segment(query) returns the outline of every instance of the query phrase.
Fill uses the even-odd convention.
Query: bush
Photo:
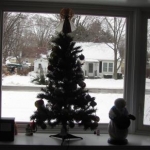
[[[48,84],[46,79],[44,75],[40,75],[42,76],[38,76],[34,78],[31,82],[35,83],[39,85],[47,85]]]
[[[122,78],[122,73],[117,73],[117,79],[122,79],[123,77]]]
[[[109,79],[113,77],[113,75],[110,75],[104,74],[104,78],[105,78]]]

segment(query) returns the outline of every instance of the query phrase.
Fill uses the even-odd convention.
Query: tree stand
[[[68,133],[66,127],[62,127],[61,130],[61,132],[55,135],[51,135],[48,137],[50,137],[62,140],[61,146],[62,144],[63,146],[64,141],[67,140],[81,140],[84,138],[76,136],[75,136],[71,134]]]
[[[118,140],[110,138],[109,137],[108,142],[109,144],[120,145],[124,145],[128,144],[128,140],[126,139]]]

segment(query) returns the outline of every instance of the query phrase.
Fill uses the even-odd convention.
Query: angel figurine
[[[73,10],[69,8],[63,8],[62,10],[61,8],[60,15],[60,24],[57,26],[56,31],[59,32],[63,32],[65,34],[69,33],[75,30],[75,27],[72,21],[71,20],[74,15]]]

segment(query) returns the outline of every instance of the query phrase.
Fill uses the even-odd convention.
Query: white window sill
[[[61,147],[61,140],[52,138],[48,136],[54,134],[40,133],[36,133],[32,136],[26,136],[25,133],[19,133],[19,134],[15,136],[15,140],[12,142],[0,142],[0,149],[3,150],[3,149],[8,150],[21,150],[28,150],[30,149],[43,150],[43,148],[47,150],[47,149],[51,150],[54,149],[58,150],[59,148],[66,147],[66,149],[69,145],[69,149],[73,149],[78,148],[78,150],[81,149],[94,149],[94,150],[98,149],[98,150],[102,148],[103,150],[108,149],[110,150],[111,147],[111,149],[120,150],[121,147],[125,150],[126,149],[136,149],[146,150],[150,149],[150,136],[138,135],[134,135],[130,134],[127,138],[129,143],[125,146],[117,146],[111,145],[107,143],[109,136],[108,134],[102,134],[99,136],[98,136],[94,134],[73,134],[83,138],[82,140],[71,141],[70,140],[68,144],[67,140]]]

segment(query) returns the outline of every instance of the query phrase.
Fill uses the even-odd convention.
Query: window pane
[[[89,73],[93,73],[93,64],[91,63],[89,63]]]
[[[107,63],[103,63],[103,72],[107,72]]]
[[[150,83],[150,19],[148,19],[148,23],[147,28],[148,29],[147,32],[148,30],[147,35],[147,52],[146,67],[146,72],[145,87],[145,94],[144,109],[144,113],[143,124],[146,125],[150,125],[150,85],[149,87]]]
[[[49,44],[55,33],[56,26],[59,24],[59,20],[56,14],[25,13],[4,12],[3,33],[3,58],[2,97],[2,116],[15,117],[15,121],[29,121],[31,116],[36,109],[33,103],[37,100],[36,95],[41,92],[40,88],[46,86],[38,80],[35,82],[30,82],[36,78],[37,80],[42,69],[42,74],[46,75],[48,63],[47,61],[48,51],[53,46]],[[83,50],[82,54],[85,56],[83,67],[83,71],[86,77],[85,78],[86,87],[91,95],[95,97],[97,104],[97,114],[100,118],[100,123],[109,123],[108,113],[113,104],[115,99],[123,97],[124,78],[116,80],[118,72],[124,71],[124,64],[120,64],[124,58],[125,54],[126,28],[126,18],[120,17],[112,17],[84,15],[75,15],[75,22],[76,30],[71,33],[77,46],[81,46]],[[118,71],[112,63],[114,62],[114,54],[117,54],[117,65],[121,66]],[[118,38],[114,37],[114,30],[119,32]],[[15,22],[10,26],[10,25],[15,19]],[[119,51],[116,53],[113,51]],[[9,27],[12,27],[10,30]]]
[[[113,72],[113,63],[109,63],[109,69],[108,67],[109,72]]]

